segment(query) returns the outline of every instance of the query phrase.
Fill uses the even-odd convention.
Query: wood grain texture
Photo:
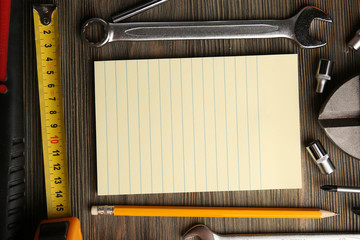
[[[280,19],[292,16],[305,6],[312,5],[319,7],[329,14],[335,20],[332,24],[316,22],[312,25],[311,34],[328,42],[328,46],[318,49],[309,50],[299,49],[292,41],[284,39],[232,40],[214,40],[113,43],[99,49],[88,48],[80,38],[81,24],[91,17],[100,17],[110,21],[112,15],[142,1],[143,0],[71,0],[58,0],[60,33],[61,68],[64,96],[64,104],[71,196],[73,215],[80,218],[84,239],[181,239],[181,235],[194,224],[202,223],[219,233],[317,232],[333,232],[338,231],[355,232],[360,230],[359,219],[349,211],[351,207],[360,205],[359,196],[348,194],[333,194],[320,191],[319,187],[324,184],[353,185],[360,185],[359,170],[359,162],[343,153],[327,138],[316,120],[321,105],[332,90],[350,76],[360,72],[359,64],[360,52],[347,52],[346,43],[360,26],[360,1],[354,0],[171,0],[167,3],[128,20],[129,21],[161,21],[263,19]],[[229,56],[279,53],[299,53],[299,68],[302,150],[303,182],[303,190],[285,190],[145,195],[98,197],[96,193],[96,143],[94,97],[93,60],[102,60],[185,57]],[[25,7],[24,47],[25,51],[24,65],[26,133],[27,181],[26,210],[27,221],[26,236],[31,239],[40,220],[46,217],[46,206],[42,159],[41,138],[32,13],[33,0],[24,1]],[[341,213],[338,217],[320,220],[268,219],[238,219],[182,218],[112,217],[90,216],[90,207],[94,204],[178,205],[191,206],[253,206],[276,207],[316,207]],[[336,168],[335,173],[329,176],[322,176],[305,151],[305,144],[314,139],[319,139],[331,155]],[[321,95],[315,93],[316,82],[314,76],[319,58],[328,58],[335,61],[334,80],[327,84],[325,93]],[[40,0],[35,3],[44,3],[49,1]]]

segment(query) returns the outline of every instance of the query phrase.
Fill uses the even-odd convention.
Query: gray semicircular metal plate
[[[360,75],[352,78],[340,86],[330,97],[325,103],[320,111],[319,118],[318,118],[321,126],[329,138],[341,149],[348,154],[360,160]]]

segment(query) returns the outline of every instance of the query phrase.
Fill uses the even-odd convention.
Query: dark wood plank
[[[321,105],[332,90],[349,76],[359,72],[360,52],[347,52],[346,43],[360,26],[360,4],[358,0],[332,0],[322,1],[286,0],[171,0],[167,3],[133,18],[128,21],[205,20],[263,19],[271,18],[278,19],[290,17],[306,5],[313,4],[327,12],[334,20],[333,25],[317,22],[313,24],[311,34],[329,42],[325,48],[309,50],[300,49],[291,41],[284,39],[177,41],[110,44],[100,49],[91,49],[80,40],[80,30],[82,23],[91,17],[101,17],[109,21],[112,15],[142,1],[143,0],[86,0],[58,0],[60,23],[61,58],[67,143],[70,178],[71,201],[74,216],[80,217],[84,239],[181,239],[181,234],[194,224],[203,223],[220,233],[315,232],[331,232],[338,231],[355,232],[360,230],[357,217],[350,212],[350,207],[360,205],[357,195],[324,193],[318,189],[322,184],[359,185],[359,162],[340,151],[325,135],[320,128],[316,118]],[[96,193],[96,168],[93,60],[104,60],[177,57],[224,56],[263,54],[278,54],[281,53],[299,53],[299,62],[301,123],[303,180],[303,189],[299,190],[246,191],[238,192],[166,194],[98,197]],[[322,220],[246,219],[174,218],[116,217],[90,217],[90,208],[91,204],[137,204],[207,206],[317,207],[341,213],[339,217]],[[24,64],[26,133],[27,179],[27,222],[26,235],[31,239],[40,220],[46,217],[46,206],[44,185],[38,100],[33,29],[31,6],[34,0],[26,1],[24,41],[25,53]],[[304,145],[315,138],[321,140],[331,156],[337,168],[332,176],[322,176],[305,151]],[[335,60],[334,79],[326,87],[325,93],[321,95],[315,94],[315,84],[314,76],[319,58],[329,58]],[[47,1],[41,0],[36,3]]]

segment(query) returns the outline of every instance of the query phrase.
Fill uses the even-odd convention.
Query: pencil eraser
[[[97,206],[92,206],[91,209],[91,215],[98,215],[98,210]]]

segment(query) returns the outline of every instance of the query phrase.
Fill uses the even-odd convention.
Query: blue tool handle
[[[0,94],[0,207],[0,239],[4,240],[11,239],[26,239],[22,235],[24,232],[24,224],[25,183],[24,130],[23,107],[23,31],[22,27],[23,23],[23,7],[24,1],[20,0],[11,0],[10,20],[8,50],[6,81],[0,81],[3,90]]]

